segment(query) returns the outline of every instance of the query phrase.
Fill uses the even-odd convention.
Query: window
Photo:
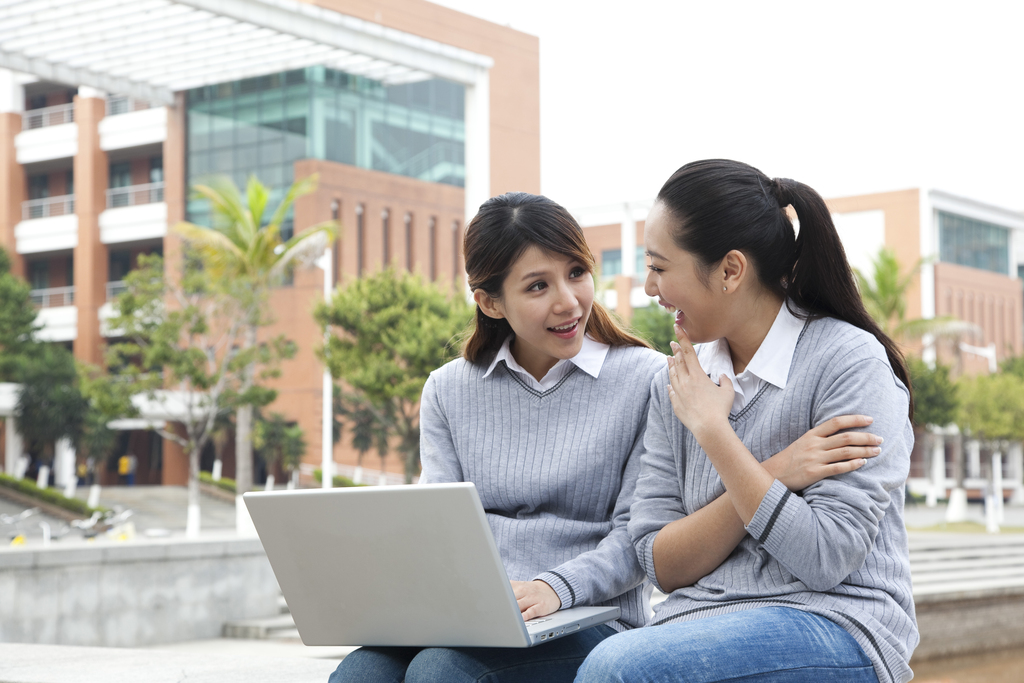
[[[357,277],[361,277],[364,269],[364,253],[365,243],[364,226],[364,206],[360,204],[356,208],[356,243],[357,265]]]
[[[429,220],[429,276],[432,281],[436,280],[437,275],[436,264],[436,217],[431,216]]]
[[[149,159],[149,182],[154,183],[163,182],[164,178],[163,165],[163,160],[162,156],[154,156]]]
[[[44,289],[49,287],[49,260],[37,260],[29,263],[29,281],[33,290]]]
[[[390,213],[388,209],[383,209],[381,214],[382,226],[382,249],[383,261],[382,266],[386,268],[391,264],[391,250],[389,228],[389,219]]]
[[[404,216],[405,237],[406,269],[411,272],[413,268],[413,242],[412,219],[412,214],[408,212]]]
[[[622,270],[621,249],[605,250],[601,252],[600,275],[603,277],[612,277],[622,274]],[[643,278],[646,265],[644,249],[642,246],[636,246],[636,274]]]
[[[940,211],[938,214],[940,247],[939,254],[940,261],[991,271],[1005,275],[1009,273],[1009,229],[1000,226],[962,216]]]
[[[132,268],[132,262],[131,253],[126,250],[111,250],[109,255],[108,282],[113,282],[122,281]]]
[[[74,174],[73,170],[67,170],[65,176],[65,195],[74,195]]]
[[[49,176],[46,174],[34,175],[29,177],[28,182],[29,199],[32,200],[46,198],[50,196],[49,189]]]

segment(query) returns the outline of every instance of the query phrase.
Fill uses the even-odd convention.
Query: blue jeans
[[[600,625],[571,636],[529,648],[429,648],[407,647],[363,647],[346,656],[329,679],[329,683],[474,683],[571,683],[580,664],[598,644],[617,632],[608,625]]]
[[[825,618],[793,608],[771,607],[754,609],[691,621],[638,629],[618,634],[597,646],[580,668],[575,683],[643,682],[648,683],[710,683],[724,681],[751,683],[877,683],[877,677],[870,661],[854,638],[841,627]]]

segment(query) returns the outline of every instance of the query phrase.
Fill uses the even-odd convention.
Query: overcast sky
[[[733,158],[753,164],[769,175],[800,179],[828,197],[919,187],[938,189],[1020,211],[1024,201],[1024,2],[903,2],[899,0],[844,2],[710,2],[635,0],[433,0],[440,4],[539,36],[541,64],[541,142],[542,192],[571,209],[653,197],[671,172],[688,161],[711,157]]]

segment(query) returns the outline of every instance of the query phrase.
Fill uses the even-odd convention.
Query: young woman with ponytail
[[[577,681],[685,681],[689,683],[803,681],[894,682],[912,678],[908,663],[918,640],[903,517],[903,492],[913,442],[910,382],[901,352],[866,313],[825,202],[811,187],[788,179],[770,179],[753,167],[733,161],[709,160],[684,165],[665,184],[644,226],[649,263],[646,291],[677,312],[675,353],[653,381],[644,453],[628,529],[645,574],[670,597],[659,605],[648,628],[617,635],[598,646],[581,667]],[[879,455],[858,468],[794,490],[772,475],[761,461],[807,430],[849,412],[873,417],[872,431],[883,439]],[[785,207],[792,206],[800,223],[797,237]],[[856,430],[831,437],[857,438]]]

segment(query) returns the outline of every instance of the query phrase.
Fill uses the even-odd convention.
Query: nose
[[[557,295],[553,309],[555,313],[561,313],[566,311],[570,311],[576,308],[578,304],[578,298],[570,285],[564,282],[558,285],[557,290]]]
[[[654,271],[648,270],[644,285],[645,294],[650,297],[656,297],[659,293],[654,281],[656,274]]]

